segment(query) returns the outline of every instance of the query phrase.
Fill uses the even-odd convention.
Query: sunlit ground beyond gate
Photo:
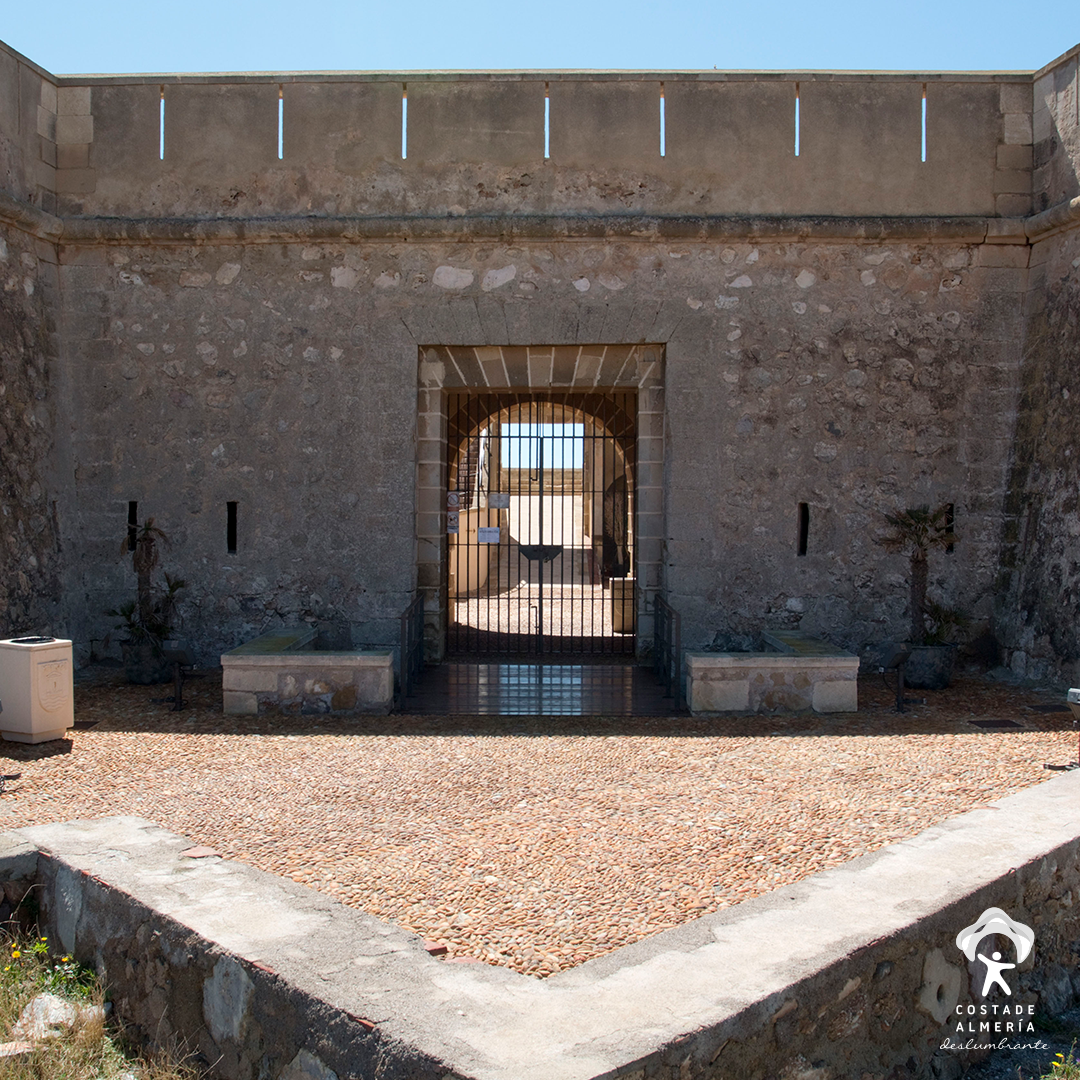
[[[620,424],[604,423],[585,411],[583,395],[506,394],[456,397],[450,408],[456,422],[448,450],[450,653],[474,655],[633,655],[636,594],[633,572],[633,395],[592,395],[616,414]]]

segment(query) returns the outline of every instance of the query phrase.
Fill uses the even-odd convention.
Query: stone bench
[[[223,709],[226,714],[255,714],[268,705],[309,714],[369,712],[387,713],[393,705],[394,677],[392,650],[318,651],[311,648],[316,632],[311,626],[269,631],[222,655],[223,681]]]
[[[733,712],[773,713],[812,710],[821,713],[853,712],[858,710],[858,657],[802,631],[765,632],[762,637],[771,648],[769,652],[685,652],[687,675],[687,701],[690,710],[694,715]]]

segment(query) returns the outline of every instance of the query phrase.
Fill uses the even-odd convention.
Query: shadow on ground
[[[998,736],[1027,731],[1068,731],[1075,726],[1061,691],[1006,684],[973,671],[957,677],[945,691],[909,690],[909,698],[921,698],[925,704],[907,704],[905,713],[897,714],[893,689],[877,674],[860,677],[860,709],[857,714],[741,715],[719,718],[692,717],[687,714],[645,717],[621,716],[451,716],[407,714],[338,716],[311,715],[275,710],[255,716],[225,716],[221,709],[221,669],[200,670],[184,682],[184,708],[172,710],[172,685],[142,686],[128,684],[114,665],[93,666],[80,672],[75,691],[77,728],[95,727],[99,730],[278,735],[520,736],[727,737],[891,736],[896,734],[991,733]],[[32,747],[2,743],[0,754],[20,761],[71,751],[68,739]],[[985,729],[975,721],[991,724]]]

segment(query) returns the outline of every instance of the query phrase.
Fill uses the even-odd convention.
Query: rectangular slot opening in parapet
[[[401,156],[404,161],[407,157],[407,108],[408,104],[407,97],[407,84],[403,84],[401,124]]]
[[[128,501],[128,518],[127,543],[129,551],[134,551],[136,546],[138,533],[138,505],[137,501]]]
[[[921,162],[927,161],[927,94],[926,83],[922,85],[921,105]]]
[[[953,503],[946,504],[945,523],[946,528],[950,533],[954,531],[955,525],[955,512]],[[948,555],[954,553],[955,548],[955,544],[950,543],[946,546],[945,550]]]
[[[550,160],[550,90],[549,83],[545,82],[544,121],[544,160]]]
[[[238,505],[236,501],[227,501],[226,505],[227,513],[227,553],[236,553],[237,549],[237,507]]]
[[[798,505],[798,526],[797,555],[801,557],[806,556],[807,552],[809,524],[809,508],[807,502],[800,502]]]
[[[795,156],[800,156],[800,86],[798,82],[795,85],[795,101],[794,124],[794,152]]]
[[[666,157],[666,132],[665,99],[664,84],[660,83],[660,130],[659,134],[660,144],[660,157]]]
[[[283,159],[283,87],[279,86],[278,108],[277,119],[277,156],[279,160]]]
[[[160,88],[159,113],[159,160],[163,160],[165,155],[165,90],[163,85]]]

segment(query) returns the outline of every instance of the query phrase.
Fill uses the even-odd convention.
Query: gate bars
[[[654,599],[654,633],[653,662],[658,679],[665,688],[665,697],[674,697],[674,706],[677,711],[681,707],[682,685],[681,619],[678,613],[658,594]]]
[[[450,655],[633,656],[635,649],[636,602],[634,547],[637,393],[632,390],[599,392],[562,391],[450,392],[447,404],[449,651]]]

